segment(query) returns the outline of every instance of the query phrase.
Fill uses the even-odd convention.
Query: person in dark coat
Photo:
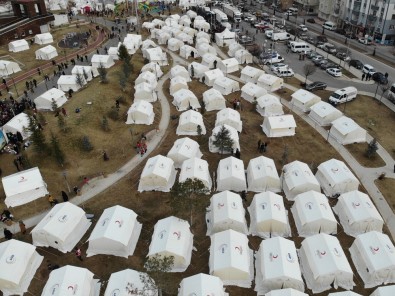
[[[6,240],[11,240],[13,236],[12,232],[9,230],[5,228],[4,231],[4,236]]]
[[[66,192],[65,191],[61,191],[62,198],[64,202],[66,202],[70,199],[69,198]]]

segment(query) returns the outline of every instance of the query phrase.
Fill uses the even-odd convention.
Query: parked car
[[[307,19],[308,24],[309,23],[314,23],[312,24],[316,23],[314,18],[311,18]]]
[[[332,62],[326,62],[328,63],[324,63],[320,64],[320,68],[324,70],[328,69],[329,68],[336,68],[340,69],[339,65],[336,64]]]
[[[384,84],[382,85],[388,84],[388,80],[383,73],[379,72],[375,72],[372,76],[372,79],[376,82],[380,84]]]
[[[360,38],[359,37],[358,42],[366,45],[370,45],[373,44],[373,40],[370,38],[366,39],[364,38]]]
[[[239,43],[242,44],[249,44],[253,43],[253,38],[248,36],[243,36],[239,39]]]
[[[315,44],[315,38],[311,36],[308,36],[306,40],[306,42],[310,43],[311,44]]]
[[[335,77],[341,77],[342,75],[342,73],[340,69],[336,68],[330,68],[326,69],[326,72],[331,75]]]
[[[364,66],[363,64],[362,72],[366,74],[372,74],[376,72],[373,66],[369,65],[370,64],[365,64]]]
[[[327,84],[323,82],[317,81],[306,85],[306,90],[311,91],[319,90],[323,90],[327,88]]]
[[[335,54],[337,51],[336,47],[333,44],[329,43],[324,43],[323,48],[323,50],[331,54]]]
[[[271,28],[270,27],[269,23],[264,22],[260,22],[262,23],[255,24],[255,28],[262,29],[262,30],[267,28]]]
[[[336,57],[342,60],[347,62],[351,60],[351,57],[346,54],[347,53],[342,52],[338,52],[337,54],[336,52]]]
[[[338,28],[334,31],[337,33],[341,35],[345,35],[346,34],[346,30],[342,28]]]
[[[328,40],[326,36],[322,35],[316,37],[317,41],[324,43],[328,42]]]
[[[315,59],[316,58],[312,59],[313,63],[317,66],[319,66],[323,63],[325,63],[329,62],[329,60],[322,57],[321,58]]]
[[[318,53],[313,51],[310,51],[310,52],[306,54],[306,57],[309,59],[311,59],[318,55]]]
[[[354,87],[347,87],[340,89],[335,91],[335,92],[330,95],[329,100],[330,103],[335,106],[339,104],[354,100],[357,96],[358,92],[356,88]]]
[[[325,58],[321,55],[317,54],[316,56],[312,58],[312,62],[315,63],[317,61],[319,61]]]
[[[289,68],[287,69],[280,68],[276,71],[274,71],[275,75],[279,77],[293,77],[294,75],[294,74],[293,70]]]
[[[350,60],[349,63],[349,65],[357,69],[362,70],[364,64],[361,61],[353,59],[354,60]]]
[[[307,40],[308,38],[307,34],[303,32],[299,31],[297,35],[299,39],[303,40]]]
[[[302,24],[298,26],[298,29],[302,31],[307,32],[308,30],[308,28],[304,25]]]
[[[280,68],[285,68],[290,67],[286,64],[282,63],[274,63],[276,64],[272,64],[270,67],[270,70],[273,71],[275,71]]]
[[[284,61],[284,58],[281,56],[277,54],[278,55],[274,55],[270,58],[263,60],[264,64],[274,64],[279,63]]]

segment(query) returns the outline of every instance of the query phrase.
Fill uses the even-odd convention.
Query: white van
[[[292,7],[288,9],[288,11],[295,15],[299,14],[298,13],[298,9],[294,7]]]
[[[333,22],[327,21],[325,23],[324,21],[323,28],[331,31],[337,30],[336,29],[337,27],[336,26]]]
[[[309,45],[306,44],[308,43],[302,42],[292,42],[291,45],[291,51],[296,53],[300,53],[302,52],[306,53],[311,51],[311,49]]]
[[[369,74],[373,75],[376,71],[373,66],[369,65],[370,64],[365,64],[362,69],[362,72],[365,74]]]
[[[275,41],[281,41],[290,40],[291,38],[290,34],[289,34],[286,32],[276,32],[272,34],[272,40]]]
[[[351,101],[356,98],[357,94],[357,89],[354,87],[347,87],[340,89],[331,94],[331,95],[329,98],[329,102],[335,105]]]

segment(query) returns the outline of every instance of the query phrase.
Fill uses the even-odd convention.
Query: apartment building
[[[304,13],[308,15],[316,15],[318,14],[319,6],[319,2],[322,1],[328,1],[326,0],[294,0],[294,6],[297,7],[302,14]]]

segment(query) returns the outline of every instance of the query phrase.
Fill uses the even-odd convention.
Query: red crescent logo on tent
[[[326,255],[326,252],[324,251],[319,253],[322,255]]]
[[[279,258],[278,257],[278,255],[273,255],[272,257],[275,259]]]
[[[66,289],[71,290],[69,289],[74,290],[74,287],[72,286],[67,286],[69,287]]]

